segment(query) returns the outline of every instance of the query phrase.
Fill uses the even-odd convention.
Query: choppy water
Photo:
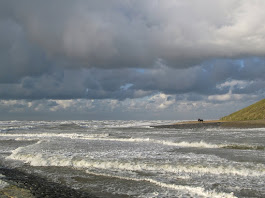
[[[78,189],[91,192],[102,197],[210,197],[265,197],[265,129],[183,129],[185,130],[153,128],[149,125],[167,124],[177,121],[55,121],[51,122],[39,121],[0,121],[0,160],[10,166],[19,166],[27,170]]]

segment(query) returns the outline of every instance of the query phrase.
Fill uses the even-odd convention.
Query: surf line
[[[24,137],[30,137],[45,138],[54,137],[63,138],[78,139],[87,140],[106,141],[127,142],[137,142],[150,143],[163,145],[170,146],[184,147],[211,148],[220,148],[222,145],[221,146],[207,143],[203,141],[195,142],[184,142],[186,141],[180,142],[173,142],[162,140],[158,140],[147,138],[108,138],[110,134],[92,134],[88,135],[78,134],[61,134],[45,133],[43,134],[0,134],[0,136],[15,137],[13,136]]]
[[[193,195],[198,195],[207,197],[224,198],[238,198],[232,193],[227,193],[221,192],[223,193],[217,193],[217,192],[213,190],[214,191],[205,190],[205,189],[201,187],[197,187],[185,186],[181,185],[169,184],[157,181],[153,179],[145,178],[142,179],[136,178],[125,177],[112,175],[108,174],[104,174],[96,173],[90,171],[86,171],[87,174],[89,174],[97,176],[108,177],[120,179],[125,180],[140,182],[148,182],[153,184],[157,186],[159,186],[163,188],[167,188],[179,191],[184,191],[184,192],[188,191]]]

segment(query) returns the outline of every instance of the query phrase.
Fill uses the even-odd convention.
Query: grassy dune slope
[[[264,99],[260,101],[247,107],[240,110],[222,118],[219,120],[226,121],[235,121],[252,120],[258,120],[265,119],[265,99]]]

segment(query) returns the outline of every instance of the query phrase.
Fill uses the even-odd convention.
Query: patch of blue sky
[[[245,67],[245,63],[243,59],[239,59],[234,61],[240,66],[240,69],[243,69]]]
[[[146,69],[141,68],[137,68],[136,70],[135,68],[135,71],[141,74],[144,74],[146,70]]]
[[[127,90],[135,84],[130,83],[126,83],[125,85],[120,86],[120,89],[125,91],[126,90]]]

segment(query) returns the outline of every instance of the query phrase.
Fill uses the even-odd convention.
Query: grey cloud
[[[38,48],[29,42],[28,42],[25,34],[20,26],[12,21],[9,20],[3,21],[0,20],[0,65],[1,63],[0,72],[0,83],[8,83],[17,82],[21,78],[25,76],[37,76],[47,72],[51,69],[51,64],[46,58],[44,53]]]
[[[260,75],[265,69],[259,65],[256,65],[256,59],[252,59],[252,65],[250,59],[248,59],[248,66],[242,67],[238,60],[234,61],[230,61],[220,60],[223,66],[221,69],[218,61],[208,62],[204,65],[194,67],[185,69],[174,69],[164,65],[160,65],[152,69],[143,69],[140,73],[138,69],[84,69],[80,70],[66,69],[57,69],[50,73],[39,76],[30,76],[22,78],[18,83],[0,84],[0,93],[1,99],[76,99],[80,98],[93,99],[114,99],[123,100],[127,98],[137,98],[151,95],[159,92],[172,95],[177,95],[184,94],[187,100],[196,101],[205,96],[228,93],[231,88],[233,93],[246,94],[244,93],[254,94],[264,90],[265,77]],[[240,84],[228,85],[220,87],[222,84],[231,81],[240,81],[244,82],[243,88]],[[253,70],[252,78],[244,75],[247,69]],[[177,101],[181,96],[177,96]]]
[[[75,99],[79,98],[96,99],[113,99],[124,100],[128,98],[137,98],[152,95],[159,92],[173,95],[188,94],[184,98],[192,101],[201,100],[204,96],[227,93],[231,87],[216,88],[219,85],[230,80],[241,80],[253,83],[243,88],[233,86],[233,93],[258,93],[262,91],[265,79],[265,59],[264,30],[263,25],[265,17],[264,11],[265,5],[264,1],[258,1],[254,4],[247,0],[201,1],[194,0],[188,1],[159,1],[145,0],[141,1],[113,0],[86,1],[52,0],[41,1],[29,0],[20,1],[12,0],[2,0],[0,4],[0,99]],[[181,96],[176,96],[177,101]],[[252,12],[255,7],[256,13]]]
[[[45,1],[26,0],[22,1],[9,0],[0,2],[1,10],[12,10],[2,15],[19,24],[31,42],[35,43],[53,59],[59,57],[69,61],[74,61],[73,67],[123,68],[128,67],[151,67],[159,60],[163,60],[169,67],[182,68],[195,65],[205,60],[221,57],[233,58],[248,55],[265,56],[264,31],[262,26],[265,16],[263,11],[265,6],[264,1],[256,1],[256,5],[246,0],[218,1],[213,2],[209,0],[203,1],[194,0],[190,1],[153,1],[149,0],[139,1],[111,1],[107,0],[93,1],[64,1],[60,0],[54,1],[49,0]],[[253,14],[254,7],[257,11]]]

